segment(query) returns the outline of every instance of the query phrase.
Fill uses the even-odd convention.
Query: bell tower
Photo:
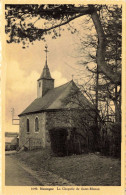
[[[46,58],[45,65],[43,69],[42,73],[40,77],[37,81],[37,98],[43,97],[48,91],[54,88],[54,80],[51,76],[47,63],[47,52],[50,52],[46,49],[48,48],[46,44],[45,49],[46,50],[44,50],[46,54]]]

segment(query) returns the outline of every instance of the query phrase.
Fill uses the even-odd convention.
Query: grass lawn
[[[100,156],[101,155],[91,154],[75,155],[63,157],[58,157],[50,156],[46,150],[35,150],[37,151],[32,151],[22,152],[13,156],[13,157],[18,159],[22,161],[34,170],[39,171],[40,175],[43,168],[56,174],[63,178],[67,179],[68,180],[76,185],[81,186],[117,186],[121,185],[121,165],[120,160],[108,157]]]

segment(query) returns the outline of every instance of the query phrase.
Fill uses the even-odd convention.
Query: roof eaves
[[[68,108],[59,108],[57,109],[44,109],[37,111],[30,112],[24,113],[18,115],[19,117],[32,114],[46,112],[52,112],[50,111],[55,112],[58,110],[59,111],[67,109]]]
[[[44,109],[37,111],[30,112],[26,113],[21,113],[23,114],[18,115],[19,117],[32,114],[46,112],[54,112],[68,110],[68,111],[73,110],[79,110],[77,109],[83,110],[87,110],[83,108],[58,108],[56,109]]]

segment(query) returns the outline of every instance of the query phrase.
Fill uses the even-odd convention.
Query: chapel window
[[[29,125],[29,119],[27,119],[27,132],[28,134],[30,130]]]
[[[39,121],[37,116],[35,119],[35,132],[38,132],[39,130]]]
[[[41,87],[41,82],[39,82],[39,87]]]

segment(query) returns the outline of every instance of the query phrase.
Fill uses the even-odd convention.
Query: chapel
[[[87,139],[86,134],[84,129],[88,123],[89,126],[93,122],[93,118],[91,113],[92,105],[88,100],[82,93],[73,80],[70,81],[58,87],[54,87],[54,80],[51,75],[47,62],[47,52],[46,54],[46,59],[44,67],[40,76],[37,81],[37,97],[23,112],[19,114],[20,125],[19,136],[19,146],[20,148],[24,147],[30,150],[38,148],[44,148],[48,147],[52,149],[54,153],[60,153],[65,154],[69,152],[72,153],[82,153],[86,146]]]

